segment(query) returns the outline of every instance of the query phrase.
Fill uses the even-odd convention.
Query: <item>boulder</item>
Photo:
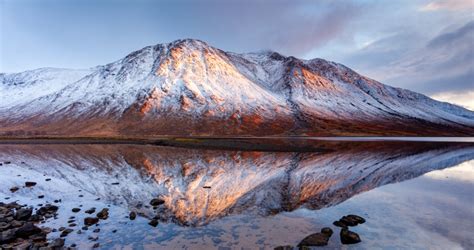
[[[14,217],[17,220],[25,221],[29,219],[31,217],[33,209],[31,208],[22,208],[18,210],[17,210]]]
[[[355,244],[361,242],[361,240],[358,234],[347,229],[341,229],[340,235],[340,239],[342,244]]]
[[[327,235],[329,237],[331,237],[333,233],[333,230],[332,229],[328,227],[325,227],[321,229],[321,233]]]
[[[316,234],[312,234],[304,238],[298,245],[298,247],[311,246],[326,246],[328,243],[330,236],[326,235],[328,234],[318,233],[314,233]]]
[[[99,219],[100,218],[94,217],[87,217],[84,219],[84,223],[86,226],[90,226],[95,224],[98,223]]]
[[[108,211],[110,210],[107,208],[102,209],[98,214],[97,212],[97,216],[99,219],[106,220],[108,218],[109,214]]]
[[[15,239],[16,229],[12,229],[8,230],[5,231],[1,232],[0,233],[0,244],[2,244],[10,242],[14,240]]]
[[[31,236],[32,235],[37,234],[42,232],[42,230],[34,225],[33,223],[29,222],[27,222],[21,227],[16,230],[15,235],[17,237],[23,238],[27,238]]]

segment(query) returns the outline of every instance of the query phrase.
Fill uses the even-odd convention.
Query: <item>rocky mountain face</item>
[[[417,93],[388,86],[358,74],[343,65],[321,59],[303,60],[270,52],[239,54],[222,51],[201,41],[188,39],[142,48],[113,63],[84,70],[74,70],[45,68],[13,74],[0,74],[0,134],[6,136],[25,136],[46,135],[69,136],[158,136],[163,135],[224,136],[271,135],[315,135],[322,136],[345,135],[392,135],[457,136],[474,135],[474,112],[446,103],[439,102]]]

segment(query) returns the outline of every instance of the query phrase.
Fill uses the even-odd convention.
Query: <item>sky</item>
[[[474,0],[361,0],[357,1],[301,0],[200,0],[137,0],[133,1],[117,0],[0,0],[0,72],[16,72],[43,67],[86,68],[111,62],[147,45],[165,43],[184,38],[196,38],[221,49],[236,52],[252,52],[266,50],[273,50],[288,56],[293,56],[305,59],[322,58],[344,64],[362,74],[386,84],[419,92],[439,100],[452,102],[474,111]]]

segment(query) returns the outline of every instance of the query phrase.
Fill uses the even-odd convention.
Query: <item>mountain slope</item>
[[[275,52],[239,54],[227,52],[214,48],[201,41],[188,39],[143,48],[130,54],[118,61],[86,70],[75,70],[43,69],[14,74],[0,74],[0,133],[8,136],[23,135],[106,136],[193,135],[207,136],[228,135],[474,135],[474,112],[449,104],[435,101],[423,95],[406,90],[390,87],[362,76],[342,65],[320,59],[306,60],[283,56]],[[39,92],[44,86],[48,90]]]

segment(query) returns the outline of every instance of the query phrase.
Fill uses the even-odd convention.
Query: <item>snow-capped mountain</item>
[[[198,40],[185,39],[166,44],[145,47],[113,63],[84,70],[51,69],[47,68],[12,74],[0,74],[0,134],[7,135],[117,136],[184,135],[367,135],[474,135],[474,112],[446,103],[439,102],[417,93],[388,86],[358,74],[343,65],[321,59],[303,60],[270,52],[240,54],[222,51]]]

